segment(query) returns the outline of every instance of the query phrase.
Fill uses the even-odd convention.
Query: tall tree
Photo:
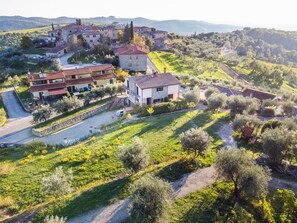
[[[129,36],[131,35],[129,25],[127,24],[124,29],[123,40],[123,42],[127,43],[130,42],[131,37]]]
[[[134,32],[133,21],[131,21],[130,26],[130,42],[134,41]]]

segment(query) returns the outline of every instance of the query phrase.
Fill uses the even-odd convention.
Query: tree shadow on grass
[[[210,121],[211,114],[203,112],[198,114],[187,122],[185,123],[180,127],[175,130],[173,135],[170,137],[174,138],[179,137],[180,134],[189,129],[193,127],[202,127],[207,123]]]
[[[119,199],[120,200],[125,198],[128,194],[128,188],[131,182],[132,182],[130,177],[126,177],[121,179],[106,183],[95,187],[89,190],[83,192],[73,197],[67,198],[63,200],[59,200],[55,202],[50,204],[40,212],[38,213],[33,222],[42,222],[46,215],[55,214],[55,215],[67,217],[67,220],[80,215],[84,214],[101,206],[105,206],[114,202]]]
[[[231,196],[230,191],[223,188],[218,189],[214,188],[216,184],[205,190],[201,191],[197,194],[186,196],[186,200],[190,199],[192,203],[196,203],[189,210],[185,212],[179,222],[201,222],[205,223],[214,222],[228,222],[227,220],[231,213],[233,206],[233,202]],[[190,198],[187,199],[187,197],[192,197]]]

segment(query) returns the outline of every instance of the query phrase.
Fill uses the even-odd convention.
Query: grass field
[[[17,92],[20,97],[23,101],[26,100],[30,99],[31,97],[31,95],[29,91],[29,87],[24,85],[19,85],[21,86],[17,86],[16,89]]]
[[[0,181],[1,186],[0,195],[3,198],[11,197],[12,202],[5,210],[9,209],[15,213],[27,210],[33,206],[47,202],[51,203],[36,217],[38,223],[47,214],[55,213],[61,216],[73,217],[101,205],[106,204],[115,199],[127,196],[126,190],[133,177],[124,177],[127,172],[117,158],[118,150],[119,145],[130,143],[134,136],[138,136],[143,139],[147,145],[150,156],[150,165],[145,172],[150,172],[157,168],[163,167],[163,172],[167,165],[171,164],[184,156],[179,140],[179,134],[188,129],[194,126],[201,126],[213,136],[214,140],[210,151],[205,158],[199,158],[201,166],[209,166],[213,161],[217,150],[223,142],[217,137],[216,133],[221,123],[229,116],[225,113],[212,114],[196,110],[195,111],[181,112],[166,114],[144,118],[128,123],[118,123],[107,127],[107,130],[96,137],[92,137],[89,141],[64,149],[52,148],[42,152],[36,151],[27,151],[23,148],[12,148],[0,150],[0,170],[7,170],[6,173],[2,171]],[[72,168],[74,176],[73,186],[75,187],[75,193],[55,200],[44,194],[41,181],[42,177],[47,175],[54,171],[57,166],[62,166],[67,169]]]
[[[175,74],[188,74],[196,76],[201,78],[208,79],[216,79],[226,81],[232,81],[233,79],[221,69],[219,67],[215,66],[213,62],[211,61],[204,60],[200,62],[196,62],[192,63],[193,58],[187,57],[184,61],[178,58],[175,54],[166,52],[162,52],[154,51],[149,54],[150,59],[151,59],[158,69],[158,70],[163,71],[164,67],[166,67],[168,72],[171,72]],[[198,71],[201,74],[197,74]]]

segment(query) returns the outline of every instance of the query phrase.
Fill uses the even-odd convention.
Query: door
[[[150,105],[151,103],[151,98],[147,98],[147,105]]]

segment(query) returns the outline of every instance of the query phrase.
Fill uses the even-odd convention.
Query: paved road
[[[17,119],[27,117],[31,115],[30,113],[24,111],[20,105],[19,104],[13,92],[13,88],[9,88],[2,92],[2,96],[3,102],[6,108],[8,113],[9,119]]]
[[[42,137],[33,136],[31,127],[24,129],[20,131],[1,138],[0,141],[10,143],[24,144],[34,140],[39,140],[44,142],[48,144],[59,144],[70,143],[80,139],[88,136],[93,132],[100,130],[100,127],[103,125],[109,124],[117,120],[117,118],[114,111],[107,111],[87,119],[75,125],[60,131],[48,136]]]
[[[2,137],[11,133],[20,131],[27,128],[31,126],[32,117],[30,113],[24,111],[22,107],[19,104],[14,94],[13,93],[13,88],[9,88],[2,92],[2,94],[3,102],[6,108],[8,115],[8,122],[5,126],[0,128],[0,141],[3,142],[3,141]]]

